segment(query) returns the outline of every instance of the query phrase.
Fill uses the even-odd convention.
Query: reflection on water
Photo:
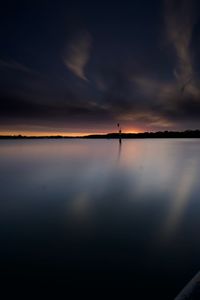
[[[92,281],[94,285],[100,282],[102,287],[107,283],[132,289],[144,299],[148,290],[149,299],[172,299],[184,285],[200,268],[200,240],[198,232],[200,225],[199,179],[200,173],[200,142],[196,140],[123,140],[121,144],[116,140],[32,140],[0,141],[0,189],[1,193],[0,210],[0,260],[2,277],[11,276],[15,278],[31,276],[44,279],[51,274],[53,281],[58,283],[61,277],[65,285]]]
[[[123,140],[119,139],[118,152],[118,160],[117,160],[119,164],[121,155],[122,147],[122,141]]]
[[[198,163],[196,160],[190,159],[185,163],[183,167],[182,172],[179,176],[179,180],[174,193],[174,202],[171,207],[171,211],[168,216],[167,225],[167,229],[170,231],[167,233],[173,234],[173,231],[175,231],[176,227],[181,220],[187,208],[188,201],[190,200],[190,195],[193,191],[193,186],[198,175],[197,172]]]

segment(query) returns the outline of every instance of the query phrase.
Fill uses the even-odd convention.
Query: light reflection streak
[[[186,209],[189,199],[190,201],[190,196],[195,182],[195,178],[197,173],[197,165],[195,160],[189,160],[188,164],[186,166],[184,171],[180,177],[180,179],[178,183],[177,188],[174,194],[174,199],[164,227],[164,232],[169,236],[174,232],[179,223],[180,223]]]

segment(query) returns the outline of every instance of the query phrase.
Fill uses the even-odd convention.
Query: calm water
[[[173,299],[179,291],[200,268],[200,183],[200,140],[166,140],[124,140],[120,146],[118,140],[26,140],[0,141],[0,276],[4,283],[25,281],[27,285],[33,283],[37,287],[42,283],[66,288],[74,286],[88,288],[95,287],[102,291],[107,288],[117,290],[121,288],[132,291],[132,295],[140,295],[136,299]]]

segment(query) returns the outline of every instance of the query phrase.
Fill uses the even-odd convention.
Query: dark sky
[[[179,130],[200,128],[200,29],[199,6],[198,1],[188,0],[172,0],[96,1],[68,1],[64,0],[50,1],[6,1],[1,3],[0,18],[0,36],[1,40],[0,55],[0,133],[64,133],[68,134],[100,132],[112,132],[116,130],[116,123],[120,122],[124,131],[168,130]]]

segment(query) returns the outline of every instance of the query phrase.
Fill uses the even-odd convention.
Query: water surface
[[[195,139],[123,140],[121,145],[117,140],[72,140],[0,140],[0,147],[0,266],[1,281],[18,283],[22,280],[36,285],[46,283],[67,288],[72,286],[88,288],[94,287],[102,291],[106,288],[116,291],[120,288],[132,291],[133,299],[135,294],[140,299],[166,299],[173,299],[179,291],[200,268],[200,239],[199,235],[200,221],[200,187],[199,183],[200,173],[200,141]]]

